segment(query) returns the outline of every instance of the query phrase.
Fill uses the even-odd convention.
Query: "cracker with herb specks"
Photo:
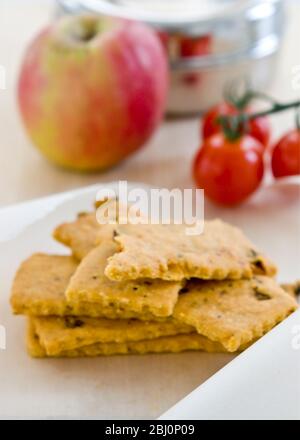
[[[194,327],[199,333],[214,341],[221,343],[228,351],[233,352],[261,337],[297,309],[297,302],[270,278],[262,276],[257,276],[250,280],[246,280],[211,282],[192,281],[184,288],[175,307],[173,315],[178,321]]]
[[[26,342],[28,352],[32,357],[39,358],[55,357],[58,358],[66,358],[89,357],[134,354],[163,353],[177,353],[185,351],[203,351],[211,353],[224,353],[225,351],[223,346],[195,333],[187,335],[182,335],[170,336],[140,341],[117,343],[99,343],[90,345],[67,351],[63,351],[52,356],[47,355],[46,351],[42,345],[36,332],[33,322],[29,320]]]
[[[121,250],[110,258],[104,274],[112,280],[120,281],[143,278],[157,278],[167,280],[181,280],[185,278],[216,279],[231,279],[250,278],[255,274],[262,274],[273,275],[277,272],[275,266],[262,255],[238,228],[234,227],[219,220],[205,222],[204,232],[199,235],[186,235],[186,225],[116,225],[115,240]]]
[[[115,224],[100,224],[97,220],[96,211],[92,212],[80,213],[75,221],[61,224],[53,231],[53,237],[58,241],[71,249],[74,257],[81,261],[90,251],[104,240],[113,238],[115,230]],[[116,200],[105,200],[96,202],[95,207],[97,209],[103,206],[104,221],[112,221],[119,222],[119,215],[124,216],[129,215],[132,206],[123,204]],[[143,217],[143,213],[134,211],[136,216]],[[103,205],[105,202],[105,208]]]
[[[115,254],[117,250],[117,244],[112,240],[106,240],[93,250],[83,259],[75,273],[72,277],[66,292],[67,299],[71,302],[84,301],[96,303],[100,303],[104,307],[115,306],[126,311],[131,311],[138,314],[149,313],[157,317],[162,318],[167,317],[171,315],[178,298],[178,294],[182,286],[182,282],[147,279],[141,279],[133,281],[117,282],[109,280],[104,274],[108,258]]]
[[[120,343],[145,340],[168,336],[183,334],[195,333],[195,328],[177,322],[171,319],[163,322],[143,321],[133,319],[129,320],[124,319],[120,320],[98,319],[80,317],[33,317],[32,321],[41,344],[49,356],[53,356],[62,352],[77,349],[86,346],[98,343]]]
[[[97,221],[95,212],[90,213],[79,215],[75,221],[62,224],[55,229],[52,236],[58,241],[66,246],[70,247],[75,258],[81,261],[97,244],[102,239],[113,237],[114,225],[100,225]]]
[[[145,312],[138,314],[127,308],[123,308],[115,301],[114,305],[108,304],[105,306],[100,303],[92,303],[85,301],[76,301],[68,302],[65,296],[65,292],[72,276],[78,267],[78,263],[74,258],[67,256],[41,254],[35,254],[22,263],[17,273],[12,287],[11,300],[11,305],[14,313],[36,316],[47,316],[49,315],[62,316],[70,315],[75,316],[84,316],[114,319],[125,318],[123,319],[137,318],[145,320],[154,320],[158,318],[149,313]]]

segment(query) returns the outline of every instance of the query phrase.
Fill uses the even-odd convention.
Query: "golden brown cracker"
[[[204,337],[195,333],[187,335],[180,335],[164,337],[142,341],[127,342],[121,343],[99,343],[64,352],[58,353],[52,357],[70,358],[83,357],[110,356],[114,355],[160,353],[177,353],[185,351],[203,351],[211,353],[224,353],[225,351],[222,345],[211,341]],[[49,357],[42,346],[36,333],[33,323],[29,321],[26,343],[28,352],[32,357],[39,358],[44,358]]]
[[[34,325],[31,318],[29,318],[27,323],[26,340],[26,345],[27,351],[29,355],[35,358],[43,358],[47,357],[46,352],[40,344],[38,336],[36,335]]]
[[[138,315],[130,310],[125,310],[117,306],[117,304],[104,306],[98,303],[94,304],[86,301],[78,301],[68,302],[65,296],[65,292],[72,276],[78,266],[78,262],[74,258],[66,256],[41,254],[35,254],[22,263],[17,273],[12,287],[11,300],[12,309],[15,314],[23,314],[37,316],[47,316],[49,315],[62,316],[70,315],[77,316],[104,317],[110,319],[127,318],[127,319],[140,317],[138,319],[151,320],[156,319],[151,313],[142,313]]]
[[[19,314],[39,314],[44,315],[52,314],[61,315],[73,313],[72,306],[67,304],[64,293],[70,279],[79,264],[72,257],[53,255],[48,255],[39,253],[32,256],[22,263],[16,274],[12,287],[11,298],[11,303],[14,313]]]
[[[117,200],[107,199],[95,203],[96,211],[79,214],[76,220],[72,222],[64,223],[56,228],[53,233],[53,237],[58,241],[66,246],[70,247],[75,258],[81,260],[98,244],[104,240],[113,238],[116,224],[120,221],[120,216],[125,218],[132,212],[133,208],[131,205],[125,205]],[[134,210],[134,214],[140,217],[144,217],[140,211]]]
[[[121,281],[130,279],[149,278],[157,278],[167,280],[181,280],[185,278],[216,279],[232,279],[249,278],[255,273],[274,275],[276,271],[276,267],[260,253],[238,228],[234,227],[219,220],[205,222],[204,232],[199,235],[186,235],[186,225],[118,225],[116,229],[118,234],[115,239],[121,250],[110,258],[105,271],[106,276],[113,280]]]
[[[131,311],[138,314],[149,313],[160,318],[167,317],[171,315],[178,297],[178,293],[182,286],[181,282],[173,282],[158,280],[154,280],[140,279],[135,281],[117,282],[109,280],[104,274],[108,258],[112,256],[117,250],[117,245],[111,240],[106,240],[88,254],[80,264],[72,278],[66,292],[67,299],[71,302],[84,301],[99,303],[105,307],[109,306]]]
[[[71,248],[75,258],[81,260],[94,248],[101,238],[112,237],[113,233],[113,225],[100,225],[97,220],[95,211],[84,215],[80,215],[75,221],[63,224],[59,226],[54,230],[53,235],[54,238],[61,243]]]
[[[250,280],[212,282],[191,281],[183,290],[175,307],[173,317],[179,321],[196,328],[199,333],[214,341],[221,343],[228,351],[233,352],[261,337],[298,308],[296,301],[278,286],[272,278],[257,276]]]
[[[97,343],[120,343],[153,339],[181,334],[196,333],[194,328],[170,319],[163,322],[154,322],[122,319],[122,320],[97,319],[81,317],[33,317],[32,321],[41,344],[46,351],[47,355],[55,355],[65,351],[68,351]]]

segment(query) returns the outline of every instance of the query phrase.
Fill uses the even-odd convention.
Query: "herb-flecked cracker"
[[[89,357],[134,354],[163,353],[177,353],[185,351],[203,351],[213,353],[224,353],[225,351],[223,346],[195,333],[187,335],[178,335],[146,340],[120,343],[98,343],[72,350],[67,351],[63,351],[52,356],[47,355],[45,348],[42,345],[33,323],[30,319],[29,321],[26,342],[28,352],[32,357],[39,358],[54,357],[63,358]]]
[[[117,250],[117,244],[112,240],[106,240],[88,254],[80,264],[72,278],[66,292],[66,297],[70,302],[85,301],[99,303],[106,307],[110,305],[114,307],[115,305],[119,308],[132,311],[138,314],[149,313],[160,318],[167,317],[171,315],[178,297],[178,294],[182,286],[182,282],[172,281],[154,280],[140,279],[135,281],[117,282],[109,280],[104,274],[108,258],[112,256]]]
[[[113,235],[114,225],[100,225],[97,221],[96,212],[84,214],[79,216],[75,221],[62,224],[55,229],[52,236],[58,241],[66,246],[71,247],[74,257],[81,260],[96,246],[100,239],[111,238]]]
[[[262,276],[257,276],[250,280],[224,281],[216,282],[212,281],[206,282],[192,281],[186,286],[175,307],[173,315],[176,320],[195,327],[198,332],[212,340],[221,343],[228,351],[233,352],[261,337],[297,309],[297,302],[270,278]]]
[[[43,347],[46,351],[47,355],[55,355],[64,351],[68,351],[97,343],[120,343],[152,339],[156,338],[181,334],[196,333],[194,328],[170,319],[162,322],[146,321],[142,321],[134,319],[129,320],[127,319],[117,320],[70,317],[33,317],[32,321]]]
[[[129,214],[131,207],[114,200],[103,200],[95,203],[95,207],[97,211],[78,214],[77,220],[59,225],[53,232],[53,237],[58,241],[71,249],[74,256],[76,258],[80,261],[95,247],[104,240],[113,238],[115,230],[115,224],[119,222],[119,216],[125,216]],[[139,212],[135,212],[140,218],[144,215]],[[102,219],[103,223],[98,221],[99,215]],[[99,212],[99,208],[103,209],[103,213]]]
[[[186,225],[117,225],[116,230],[119,235],[114,238],[121,250],[110,258],[105,271],[106,276],[113,280],[121,281],[130,279],[149,278],[157,278],[167,280],[181,280],[185,278],[216,279],[232,279],[249,278],[255,273],[273,275],[277,272],[275,266],[264,257],[252,244],[239,229],[219,220],[205,222],[204,232],[199,235],[186,235]]]
[[[15,277],[12,288],[11,297],[11,306],[15,314],[23,314],[37,316],[46,316],[50,315],[61,316],[71,315],[76,316],[102,317],[110,319],[127,318],[137,318],[145,320],[155,320],[156,318],[149,313],[145,313],[137,314],[132,311],[121,308],[116,304],[104,306],[98,302],[94,304],[86,301],[76,301],[68,302],[65,296],[65,292],[72,276],[78,267],[78,263],[74,258],[67,256],[41,254],[35,254],[22,263]]]

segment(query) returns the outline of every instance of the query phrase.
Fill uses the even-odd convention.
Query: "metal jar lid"
[[[156,27],[173,32],[179,32],[191,34],[203,33],[214,30],[219,26],[230,25],[233,21],[247,20],[247,14],[255,9],[254,13],[259,15],[261,19],[266,19],[274,14],[273,8],[283,0],[173,0],[58,0],[64,9],[71,12],[86,11],[90,11],[113,16],[142,21]]]
[[[194,37],[210,34],[226,43],[217,49],[217,53],[213,53],[213,63],[220,64],[228,61],[227,57],[228,53],[237,58],[255,48],[254,52],[251,57],[258,58],[268,55],[277,50],[283,29],[284,19],[284,0],[140,0],[58,0],[65,11],[74,13],[81,12],[94,12],[107,15],[139,20],[171,33]],[[208,61],[206,56],[200,59],[189,59],[181,63],[181,68],[195,68],[194,63],[203,65]]]

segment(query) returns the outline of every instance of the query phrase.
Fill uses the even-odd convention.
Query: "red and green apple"
[[[159,38],[153,30],[143,24],[116,19],[105,19],[99,16],[78,16],[65,18],[53,24],[39,34],[27,50],[21,70],[18,87],[18,95],[21,112],[28,134],[38,149],[51,161],[61,166],[77,170],[100,170],[113,166],[145,144],[162,120],[164,112],[168,87],[168,65],[165,52]]]

